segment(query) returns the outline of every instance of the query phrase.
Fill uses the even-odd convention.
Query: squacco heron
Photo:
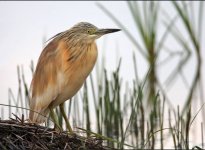
[[[31,112],[30,110],[29,118],[30,122],[39,124],[46,121],[46,117],[50,111],[50,113],[55,125],[59,126],[57,122],[58,122],[53,110],[55,107],[60,106],[60,111],[65,121],[67,129],[72,133],[72,129],[66,116],[64,109],[64,102],[69,99],[73,97],[81,87],[89,74],[92,70],[95,64],[97,57],[97,48],[95,40],[102,36],[106,34],[116,32],[121,30],[119,29],[100,29],[93,25],[89,23],[85,22],[80,22],[69,29],[54,36],[43,50],[39,58],[36,69],[34,73],[30,88],[31,92],[30,106]]]

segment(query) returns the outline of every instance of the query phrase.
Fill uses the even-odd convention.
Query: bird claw
[[[63,130],[60,126],[55,124],[53,130],[57,132],[58,133],[63,132]]]

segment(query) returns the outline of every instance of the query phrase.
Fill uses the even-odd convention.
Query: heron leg
[[[60,108],[61,114],[62,114],[66,124],[66,128],[68,129],[70,133],[73,133],[73,131],[70,124],[65,112],[64,107],[64,103],[62,103],[61,105],[60,103]]]
[[[48,108],[50,109],[50,114],[52,119],[54,123],[54,128],[56,131],[57,127],[61,132],[62,130],[62,129],[59,124],[58,121],[58,119],[53,109],[52,108]]]

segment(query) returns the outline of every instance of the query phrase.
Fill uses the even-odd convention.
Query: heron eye
[[[91,29],[89,29],[88,28],[87,33],[91,35],[94,34],[95,30]]]

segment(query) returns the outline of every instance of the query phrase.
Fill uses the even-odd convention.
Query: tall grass
[[[102,5],[98,3],[98,5],[124,32],[149,65],[146,75],[140,80],[137,73],[139,71],[137,67],[136,60],[137,56],[133,53],[133,61],[135,73],[135,78],[131,87],[126,85],[120,73],[121,65],[121,58],[115,71],[109,73],[104,67],[104,65],[97,64],[98,68],[89,76],[80,92],[65,104],[65,108],[68,116],[76,130],[86,133],[87,136],[95,136],[104,139],[104,144],[119,149],[129,148],[140,149],[168,148],[183,149],[190,149],[190,129],[200,111],[204,116],[203,105],[203,98],[201,72],[201,65],[202,61],[201,56],[201,36],[203,29],[202,25],[203,11],[203,2],[199,2],[198,17],[196,23],[190,18],[191,14],[192,6],[186,3],[171,2],[174,9],[177,15],[173,17],[168,16],[165,10],[162,10],[159,2],[127,2],[127,5],[129,9],[141,39],[142,43],[138,42],[139,40],[127,29],[126,24],[122,24],[111,12]],[[159,56],[161,52],[167,50],[165,43],[168,36],[173,36],[187,57],[182,57],[176,65],[176,69],[168,76],[169,83],[178,74],[187,81],[183,75],[183,68],[190,58],[190,54],[195,52],[197,61],[196,70],[184,107],[180,106],[176,109],[172,106],[165,90],[161,84],[157,72],[159,65]],[[23,68],[18,67],[17,70],[19,87],[17,97],[9,88],[9,106],[13,105],[21,107],[21,108],[9,107],[9,116],[13,112],[18,115],[25,114],[26,118],[28,115],[28,111],[22,108],[28,108],[29,101],[28,90],[28,85],[24,77]],[[201,106],[197,113],[193,112],[192,102],[194,93],[198,87],[201,93]],[[158,19],[158,15],[163,12],[166,18],[163,22],[166,30],[160,36],[157,26],[161,20]],[[184,38],[185,36],[178,32],[177,21],[182,22],[189,38],[189,42]],[[61,126],[64,127],[64,122],[58,108],[55,109]],[[203,142],[203,129],[204,121],[201,125],[201,137],[202,145],[193,146],[196,148],[204,147]],[[173,58],[175,53],[171,51],[167,61]],[[171,143],[172,147],[166,147],[167,141]],[[48,119],[46,126],[53,126]],[[31,72],[34,72],[34,66],[31,62]],[[168,116],[168,121],[165,116]]]

